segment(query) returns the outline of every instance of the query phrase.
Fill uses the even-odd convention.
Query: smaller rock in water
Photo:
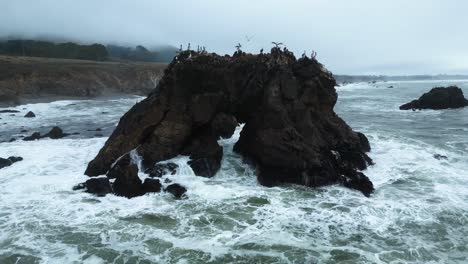
[[[39,132],[35,132],[30,136],[23,139],[25,141],[31,141],[49,137],[49,138],[54,139],[59,139],[71,135],[67,133],[63,133],[62,129],[61,128],[56,126],[57,127],[54,127],[46,134],[42,136],[41,135]]]
[[[104,177],[101,177],[97,178],[93,178],[88,180],[84,183],[79,184],[72,188],[75,190],[85,189],[86,192],[97,195],[98,196],[104,196],[107,194],[112,193],[112,188],[108,178]]]
[[[438,160],[447,160],[448,158],[447,156],[439,154],[434,154],[433,157]]]
[[[9,142],[13,142],[17,140],[15,138],[11,138],[9,141]]]
[[[8,158],[12,163],[15,163],[23,160],[23,158],[21,157],[12,156]]]
[[[25,137],[22,139],[25,141],[32,141],[37,140],[41,138],[41,134],[38,132],[34,132],[31,136]]]
[[[150,169],[145,170],[145,173],[149,174],[150,177],[158,177],[158,178],[168,174],[173,175],[175,175],[179,166],[177,164],[170,162],[168,163],[157,164],[152,168],[148,168]]]
[[[122,157],[116,163],[107,174],[108,178],[114,178],[116,179],[113,185],[113,190],[116,195],[123,196],[129,198],[140,196],[145,194],[141,180],[138,175],[138,166],[132,162],[131,155],[127,153]]]
[[[143,184],[143,188],[146,193],[153,192],[160,192],[162,188],[162,186],[159,180],[158,179],[154,179],[146,178]]]
[[[394,86],[389,86],[386,88],[394,88]]]
[[[49,132],[43,136],[41,137],[43,138],[48,137],[52,139],[59,139],[67,136],[70,134],[64,133],[63,134],[63,130],[59,127],[55,126]]]
[[[12,162],[8,159],[0,158],[0,169],[7,167],[12,165]]]
[[[24,160],[22,159],[24,158],[20,157],[11,156],[6,159],[2,158],[0,158],[0,169],[10,166],[14,163]]]
[[[0,110],[0,113],[18,113],[21,111],[16,110],[12,110],[6,109],[8,110]]]
[[[28,118],[33,118],[37,116],[31,111],[30,111],[23,117]]]
[[[370,197],[371,193],[373,193],[374,189],[373,183],[370,180],[367,176],[360,172],[353,171],[349,171],[347,175],[343,177],[343,184],[345,187],[361,191],[366,197]]]
[[[185,194],[187,190],[187,189],[179,184],[172,184],[168,186],[167,186],[165,190],[166,191],[174,195],[174,197],[178,199],[179,199],[186,195]]]
[[[464,98],[463,91],[459,88],[455,86],[451,86],[446,88],[442,87],[437,87],[433,89],[427,93],[423,94],[418,100],[414,100],[409,103],[400,106],[400,110],[421,109],[431,109],[435,110],[455,108],[460,108],[468,106],[468,100]]]

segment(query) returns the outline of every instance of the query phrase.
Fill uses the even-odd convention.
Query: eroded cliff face
[[[26,98],[34,98],[52,96],[82,96],[90,97],[115,93],[120,93],[146,95],[152,91],[161,77],[166,64],[138,63],[99,62],[87,61],[39,58],[13,57],[0,56],[0,100],[7,101],[17,101]]]
[[[337,97],[334,77],[323,66],[313,58],[296,59],[292,53],[274,47],[269,54],[250,55],[238,51],[233,57],[187,51],[182,53],[169,65],[156,89],[144,100],[137,104],[121,118],[119,125],[94,160],[90,162],[85,173],[90,176],[104,175],[120,157],[134,150],[142,157],[145,169],[150,169],[158,162],[169,159],[179,154],[191,156],[190,164],[197,175],[211,177],[219,170],[223,152],[217,141],[220,136],[225,137],[232,135],[236,123],[246,123],[234,150],[255,163],[260,183],[269,186],[285,183],[294,183],[313,187],[339,183],[361,191],[367,196],[373,191],[373,183],[359,170],[364,170],[373,161],[364,153],[370,151],[369,143],[363,134],[354,132],[346,123],[333,112]]]

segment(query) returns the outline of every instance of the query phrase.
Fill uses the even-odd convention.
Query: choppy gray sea
[[[0,114],[0,142],[38,131],[45,132],[56,124],[68,132],[81,134],[58,140],[20,141],[0,143],[0,157],[22,156],[24,160],[0,171],[0,263],[468,263],[468,109],[433,111],[399,111],[398,107],[438,85],[460,85],[468,97],[468,81],[368,83],[354,84],[336,88],[340,97],[335,111],[357,131],[364,132],[369,138],[373,149],[370,154],[376,164],[365,171],[375,185],[376,191],[370,199],[355,191],[336,186],[313,189],[293,185],[271,188],[262,187],[257,182],[253,171],[231,150],[240,133],[240,127],[232,139],[220,140],[225,152],[221,170],[212,180],[194,176],[184,156],[173,159],[182,167],[176,176],[167,176],[188,188],[188,200],[174,200],[170,194],[149,194],[132,200],[111,195],[100,198],[85,193],[72,191],[73,186],[88,179],[83,173],[87,164],[98,152],[122,115],[142,97],[106,100],[80,100],[24,105],[13,108],[22,112],[14,115]],[[22,118],[31,109],[38,116],[32,119]],[[434,159],[435,154],[445,155],[447,159]]]

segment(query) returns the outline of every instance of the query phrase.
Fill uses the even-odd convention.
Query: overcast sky
[[[80,41],[152,46],[159,44],[168,44],[176,46],[190,42],[192,46],[202,45],[215,52],[231,54],[239,41],[247,52],[258,52],[261,48],[270,49],[272,40],[282,42],[299,57],[305,49],[309,54],[312,50],[318,51],[318,59],[335,74],[407,74],[468,73],[468,1],[459,0],[286,0],[143,0],[0,0],[0,36],[20,35],[28,38],[48,36]]]

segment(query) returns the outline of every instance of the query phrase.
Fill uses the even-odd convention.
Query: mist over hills
[[[70,59],[79,59],[101,61],[129,61],[152,62],[170,62],[175,55],[178,49],[168,45],[155,47],[150,49],[140,45],[133,47],[111,44],[103,44],[99,43],[87,44],[81,44],[77,42],[61,42],[50,40],[13,39],[12,39],[4,39],[0,41],[0,54],[14,56],[40,57]]]

